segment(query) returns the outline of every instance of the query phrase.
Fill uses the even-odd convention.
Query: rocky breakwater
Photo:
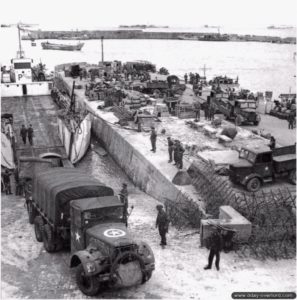
[[[100,30],[66,31],[45,31],[40,30],[36,31],[29,31],[27,35],[22,38],[25,39],[54,39],[77,40],[100,39],[103,37],[106,39],[155,39],[190,40],[209,40],[213,41],[222,40],[217,38],[217,34],[213,33],[193,32],[149,32],[141,30]],[[239,41],[248,42],[264,42],[286,44],[296,44],[296,37],[289,37],[283,38],[276,36],[241,35],[233,34],[225,34],[223,40],[226,41],[241,42]],[[206,35],[208,38],[204,39]]]

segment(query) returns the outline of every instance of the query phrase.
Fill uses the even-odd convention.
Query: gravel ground
[[[101,158],[91,150],[78,167],[89,172],[94,176],[111,186],[118,192],[123,181],[128,183],[130,205],[134,205],[134,209],[130,219],[129,227],[134,234],[135,238],[147,241],[154,251],[156,262],[156,269],[150,281],[143,285],[125,289],[104,291],[99,297],[104,298],[114,298],[135,299],[144,298],[159,299],[163,298],[190,299],[231,299],[231,293],[235,291],[294,291],[296,276],[296,260],[259,261],[249,258],[241,258],[235,253],[222,253],[220,273],[215,270],[203,271],[209,251],[199,246],[199,234],[192,234],[191,230],[178,231],[172,226],[168,236],[168,246],[163,250],[159,245],[159,237],[154,225],[156,214],[155,207],[158,201],[135,188],[125,175],[109,157]],[[72,299],[87,298],[78,289],[75,282],[75,272],[68,267],[69,253],[65,252],[50,254],[45,251],[42,244],[38,243],[35,239],[33,226],[29,225],[23,199],[15,196],[7,196],[2,194],[2,220],[2,247],[1,251],[2,257],[2,298],[56,299]]]

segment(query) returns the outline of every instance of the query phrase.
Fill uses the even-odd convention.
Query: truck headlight
[[[88,273],[91,273],[96,271],[96,268],[94,264],[89,262],[87,263],[86,264],[86,269]]]

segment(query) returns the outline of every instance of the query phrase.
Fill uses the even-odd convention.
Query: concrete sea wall
[[[95,116],[92,121],[92,132],[104,145],[109,153],[125,172],[134,183],[137,186],[151,196],[162,202],[167,206],[171,206],[170,210],[173,212],[172,208],[178,203],[183,203],[183,207],[193,208],[192,213],[196,210],[195,219],[190,225],[199,226],[200,222],[201,213],[198,205],[195,205],[188,195],[184,193],[167,178],[136,149],[118,132],[107,122],[99,117]],[[181,211],[182,217],[188,217],[185,212]]]

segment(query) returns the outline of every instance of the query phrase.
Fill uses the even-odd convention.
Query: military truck
[[[254,125],[258,125],[261,119],[260,115],[256,111],[256,101],[251,99],[236,99],[230,100],[227,98],[221,97],[220,95],[216,95],[211,101],[215,106],[216,110],[219,111],[226,116],[227,119],[234,120],[236,125],[239,126],[245,123],[253,123]]]
[[[76,279],[79,289],[88,296],[96,295],[103,286],[117,287],[130,286],[145,282],[149,280],[155,267],[154,255],[149,245],[144,242],[136,242],[127,228],[125,223],[126,217],[123,205],[112,189],[86,174],[74,168],[53,167],[36,173],[32,183],[32,193],[26,200],[31,209],[29,211],[29,220],[34,220],[35,233],[37,241],[42,242],[47,252],[54,252],[64,247],[71,247],[70,268],[76,268]]]
[[[296,185],[296,143],[295,145],[287,146],[271,150],[269,147],[250,148],[246,147],[242,148],[239,154],[239,161],[230,165],[230,178],[232,182],[245,186],[248,191],[254,192],[258,191],[263,183],[271,182],[280,177],[286,177],[291,183]]]

